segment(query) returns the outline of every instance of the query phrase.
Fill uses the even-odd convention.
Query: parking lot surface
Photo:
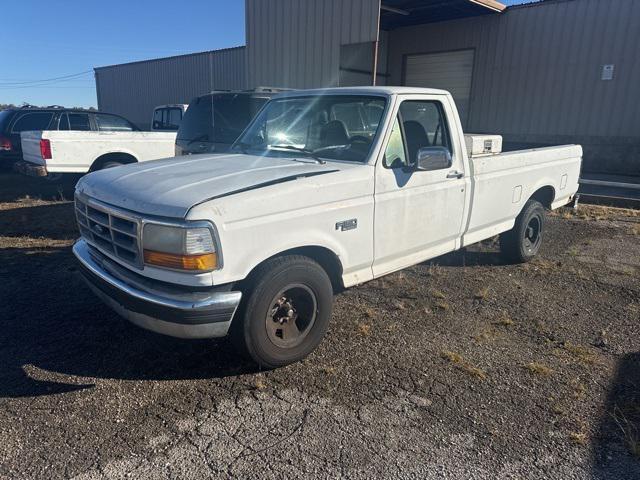
[[[337,295],[331,327],[321,347],[301,364],[263,373],[237,356],[227,341],[185,341],[159,336],[134,327],[98,302],[77,276],[70,248],[77,234],[69,189],[2,173],[0,185],[0,478],[301,478],[334,478],[639,479],[640,475],[640,216],[638,211],[582,206],[578,213],[566,210],[549,215],[547,236],[540,257],[528,265],[505,265],[491,242],[408,269]]]

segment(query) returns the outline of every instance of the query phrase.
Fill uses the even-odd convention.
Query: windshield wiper
[[[309,156],[315,160],[319,164],[326,164],[326,161],[317,156],[314,151],[306,148],[298,147],[290,145],[272,145],[270,148],[282,149],[300,152],[305,154]]]
[[[236,150],[236,148],[239,148],[242,153],[246,154],[248,149],[254,146],[250,144],[245,142],[235,142],[231,149],[232,150]]]

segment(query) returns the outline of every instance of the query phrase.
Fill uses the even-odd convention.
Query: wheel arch
[[[342,263],[338,255],[327,247],[313,245],[309,246],[297,247],[284,250],[265,259],[253,267],[246,278],[248,279],[252,277],[257,269],[269,260],[280,257],[291,255],[299,255],[307,257],[317,262],[326,272],[332,284],[334,292],[339,292],[345,289],[342,277],[343,271]]]
[[[529,200],[536,200],[542,204],[547,210],[551,210],[553,202],[555,199],[556,193],[555,188],[551,185],[546,185],[538,188],[529,198]]]
[[[138,160],[133,154],[125,152],[109,152],[101,155],[95,159],[91,166],[89,171],[91,172],[99,170],[106,162],[112,161],[116,161],[125,164],[137,163]]]

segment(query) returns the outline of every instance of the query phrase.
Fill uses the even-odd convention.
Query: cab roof
[[[444,90],[403,86],[361,86],[359,87],[337,87],[316,89],[300,90],[296,90],[282,93],[277,97],[292,96],[325,95],[336,94],[370,95],[393,96],[391,95],[401,94],[405,95],[410,94],[437,95],[447,95],[450,93]]]

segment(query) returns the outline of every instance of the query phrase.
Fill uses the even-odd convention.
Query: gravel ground
[[[155,335],[132,326],[99,303],[76,275],[70,246],[77,234],[68,190],[7,174],[0,176],[0,478],[176,478],[321,478],[636,479],[640,478],[640,217],[636,211],[583,206],[577,215],[566,210],[549,216],[548,233],[540,258],[524,266],[503,264],[493,242],[440,258],[339,294],[329,333],[320,348],[303,363],[264,373],[237,357],[227,341],[183,341]]]

